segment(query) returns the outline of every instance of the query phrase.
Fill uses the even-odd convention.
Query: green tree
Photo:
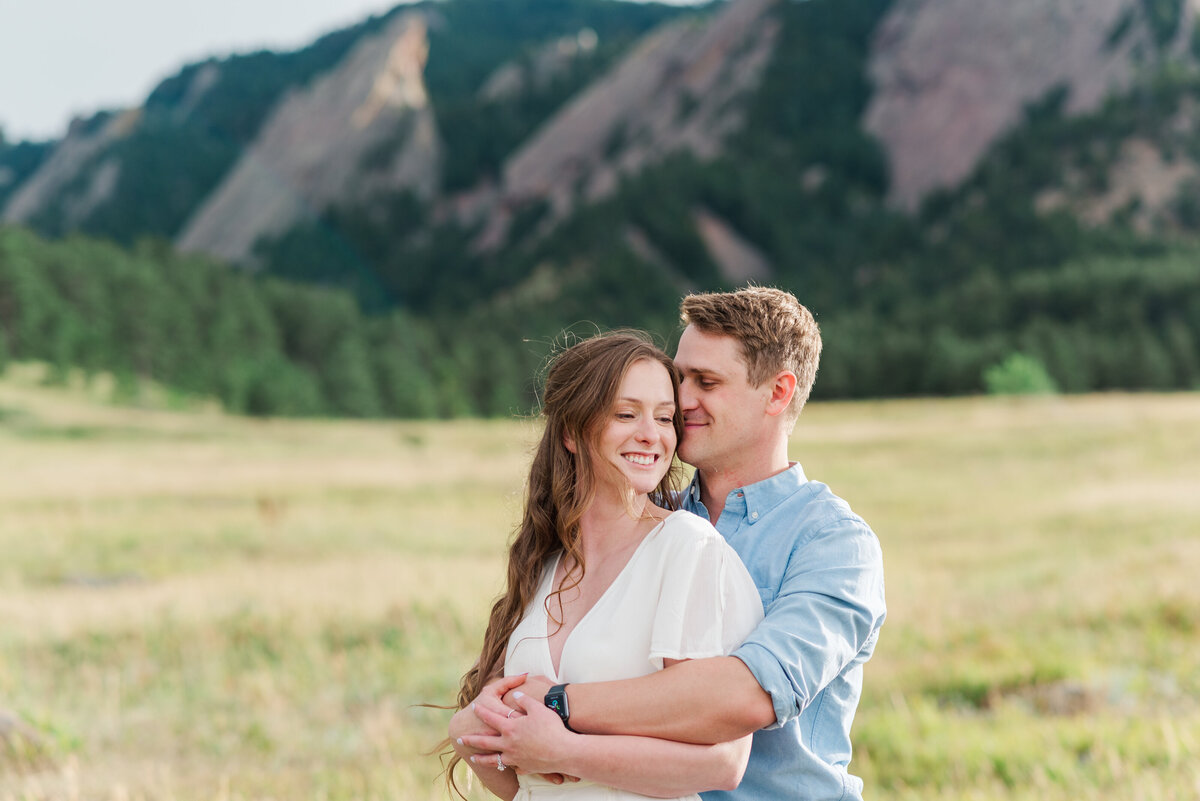
[[[1054,381],[1041,363],[1037,359],[1021,353],[1013,353],[1002,362],[988,367],[983,373],[983,381],[988,393],[994,395],[1025,395],[1056,394],[1058,390]]]
[[[1180,316],[1172,316],[1166,323],[1164,332],[1165,344],[1171,359],[1174,370],[1173,386],[1178,388],[1193,389],[1200,387],[1200,353],[1198,353],[1198,337],[1196,332],[1190,329]]]
[[[432,339],[425,328],[398,311],[379,321],[371,330],[372,340],[370,349],[374,359],[374,372],[384,413],[404,418],[421,418],[436,417],[438,410],[438,392],[433,380],[430,364],[434,351]]]
[[[289,361],[280,354],[273,352],[253,361],[243,360],[240,368],[246,371],[244,390],[244,410],[247,414],[262,416],[313,416],[322,414],[326,411],[316,377],[310,371]]]

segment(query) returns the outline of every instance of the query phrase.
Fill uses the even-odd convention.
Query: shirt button
[[[758,513],[756,512],[752,512],[750,516],[752,520],[753,519],[757,519],[758,517]]]

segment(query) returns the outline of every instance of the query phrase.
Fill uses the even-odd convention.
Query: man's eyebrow
[[[681,372],[687,375],[698,375],[719,378],[723,377],[722,373],[713,369],[704,367],[695,367],[687,366],[685,367],[680,367]]]

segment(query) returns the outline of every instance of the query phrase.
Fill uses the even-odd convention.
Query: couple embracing
[[[735,292],[690,295],[681,304],[682,331],[674,361],[635,332],[615,332],[588,339],[558,354],[548,371],[542,397],[545,428],[530,471],[522,520],[509,550],[506,590],[492,608],[479,661],[464,677],[449,734],[456,755],[500,798],[530,801],[662,798],[751,801],[861,799],[862,781],[848,772],[851,724],[861,695],[863,665],[872,655],[885,614],[882,557],[876,536],[848,505],[788,458],[788,439],[815,379],[822,342],[815,319],[790,293],[751,286]],[[676,455],[696,469],[690,484],[682,487]]]

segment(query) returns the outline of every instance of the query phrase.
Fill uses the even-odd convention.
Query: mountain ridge
[[[894,0],[874,30],[867,70],[873,89],[860,125],[883,146],[889,166],[889,202],[912,213],[930,193],[960,185],[1002,134],[1020,124],[1025,108],[1053,90],[1065,91],[1064,114],[1075,115],[1094,110],[1114,92],[1126,91],[1158,50],[1173,57],[1186,57],[1196,4],[1179,0],[1173,27],[1155,23],[1148,0],[1025,0],[983,8],[966,0]],[[738,123],[739,98],[754,91],[766,54],[773,50],[774,0],[740,0],[709,8],[711,21],[678,21],[640,36],[611,68],[575,93],[508,153],[492,176],[478,174],[469,187],[446,187],[437,160],[459,161],[453,147],[439,146],[440,110],[435,102],[415,121],[391,120],[393,149],[405,150],[399,126],[416,124],[420,144],[407,157],[406,179],[378,181],[384,194],[410,189],[430,210],[430,219],[482,227],[473,240],[484,252],[506,247],[513,218],[532,204],[549,204],[538,229],[544,232],[581,203],[593,203],[611,194],[620,180],[682,147],[703,161],[714,158]],[[131,110],[77,123],[30,175],[23,176],[0,202],[0,219],[54,234],[78,230],[108,233],[87,221],[104,207],[129,171],[121,155],[106,152],[138,132],[141,118],[167,103],[171,120],[185,122],[223,79],[224,66],[211,60],[186,67],[151,93],[143,111]],[[325,189],[316,191],[311,181],[298,181],[292,198],[258,199],[277,210],[257,229],[245,202],[218,211],[231,180],[249,194],[277,173],[280,188],[299,180],[282,165],[296,161],[293,171],[320,171],[319,156],[288,155],[289,146],[304,147],[298,118],[292,134],[254,144],[264,123],[233,123],[236,152],[229,151],[217,182],[180,207],[171,230],[145,229],[145,233],[169,236],[187,250],[205,250],[232,262],[254,261],[255,245],[332,206],[362,204],[370,193],[328,190],[335,168],[369,181],[380,165],[360,172],[358,145],[347,144],[339,162],[337,142],[328,143]],[[359,37],[399,36],[402,27],[384,28],[399,15],[428,15],[435,29],[451,27],[436,6],[415,4],[321,39],[340,41],[314,73],[387,73],[377,62],[356,66],[345,62]],[[488,85],[507,69],[509,87],[520,85],[520,71],[511,60],[494,66],[476,91],[488,103],[507,97]],[[256,112],[261,120],[298,101],[281,97]],[[310,103],[310,123],[347,112]],[[549,55],[562,48],[562,37],[541,43],[543,72]],[[407,81],[422,94],[423,58]],[[559,70],[572,59],[558,55]]]
[[[580,322],[672,331],[679,294],[760,281],[790,289],[814,310],[828,335],[818,398],[980,391],[983,371],[1019,352],[1040,362],[1063,390],[1193,387],[1200,381],[1200,276],[1187,265],[1200,262],[1200,75],[1194,5],[1180,0],[1026,0],[984,8],[961,0],[743,1],[682,10],[584,0],[448,0],[435,6],[408,6],[289,55],[262,54],[190,66],[155,90],[127,135],[99,149],[30,222],[50,237],[76,230],[140,244],[133,254],[158,253],[244,169],[289,178],[289,186],[259,202],[270,181],[243,177],[243,200],[225,207],[238,236],[209,233],[209,243],[237,245],[224,256],[251,264],[285,336],[269,366],[239,366],[267,387],[275,370],[306,393],[305,409],[404,410],[498,413],[529,397],[525,379],[560,332]],[[303,377],[333,370],[330,352],[291,342],[308,314],[320,319],[318,296],[342,310],[318,330],[364,330],[337,347],[355,352],[354,401],[338,401],[337,379]],[[405,81],[388,76],[385,39],[407,32],[409,14],[422,14],[429,59]],[[427,105],[398,102],[379,135],[355,139],[355,114],[372,97],[421,97]],[[405,341],[395,331],[426,343],[402,371],[375,349]],[[269,226],[250,218],[273,197],[295,204]],[[388,180],[388,168],[407,154],[425,183]],[[424,387],[420,405],[396,399],[400,373]],[[275,288],[278,281],[321,285],[328,296]],[[359,46],[380,54],[363,70],[350,69]],[[56,340],[58,359],[78,346],[69,330]],[[348,297],[371,322],[346,322]],[[1066,55],[1053,73],[1038,66],[1058,50]],[[66,301],[75,302],[73,279],[57,278]],[[0,332],[21,330],[0,307]],[[418,130],[430,132],[425,149],[407,144]],[[27,336],[8,344],[14,355],[32,347]],[[17,174],[37,178],[27,152]]]
[[[323,207],[351,199],[366,200],[376,191],[412,190],[418,197],[429,199],[436,189],[438,156],[436,129],[421,74],[428,51],[424,17],[415,13],[396,16],[385,28],[360,40],[341,63],[305,88],[291,91],[267,118],[262,129],[221,184],[202,202],[175,241],[184,252],[203,252],[234,263],[250,262],[256,243],[264,237],[277,236]],[[368,170],[362,163],[391,139],[401,124],[409,128],[397,158],[370,161]]]

